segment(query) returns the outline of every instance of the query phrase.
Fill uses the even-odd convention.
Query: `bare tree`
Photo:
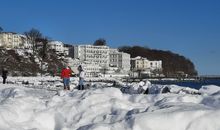
[[[48,41],[48,38],[44,37],[42,38],[38,38],[34,41],[38,44],[40,44],[40,46],[38,50],[39,55],[41,58],[41,76],[43,71],[44,71],[43,68],[43,64],[45,60],[47,57],[47,52],[49,48],[48,43],[49,39]]]
[[[93,45],[98,46],[103,46],[107,45],[106,40],[102,38],[101,38],[97,40],[96,40]]]
[[[32,49],[34,53],[35,52],[37,48],[36,42],[37,44],[36,40],[38,39],[41,39],[42,37],[42,35],[39,30],[32,28],[32,29],[26,32],[23,33],[26,35],[26,36],[28,40],[28,43],[29,41],[32,45]]]
[[[39,54],[43,60],[44,59],[45,59],[47,55],[47,52],[49,48],[48,42],[49,42],[48,38],[44,37],[45,38],[38,38],[34,41],[37,43],[42,45],[39,46],[41,46],[39,50]]]

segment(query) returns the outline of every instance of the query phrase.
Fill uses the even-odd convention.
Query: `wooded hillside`
[[[197,75],[197,71],[192,61],[189,59],[181,55],[173,53],[174,52],[169,51],[157,50],[139,46],[121,46],[123,47],[119,47],[119,51],[125,52],[130,54],[132,58],[136,57],[137,56],[141,56],[146,58],[150,60],[162,60],[163,73],[167,76],[172,76],[177,74],[178,73],[184,72],[184,73],[189,75],[190,76],[195,76]]]

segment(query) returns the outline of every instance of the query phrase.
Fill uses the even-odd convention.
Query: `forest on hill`
[[[136,46],[121,46],[120,48],[119,46],[119,51],[125,52],[130,54],[131,56],[131,58],[133,58],[137,56],[141,56],[146,58],[150,60],[162,60],[163,73],[164,75],[169,77],[174,76],[180,73],[183,73],[188,75],[189,76],[197,76],[197,71],[195,68],[195,66],[191,60],[181,55],[174,53],[170,51],[165,51],[161,50],[151,49],[146,47]]]

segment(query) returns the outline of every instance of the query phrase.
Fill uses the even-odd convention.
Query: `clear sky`
[[[59,40],[71,44],[93,43],[97,38],[105,38],[109,46],[114,47],[118,47],[124,45],[137,45],[146,46],[155,49],[169,50],[182,55],[190,59],[194,62],[199,74],[213,74],[220,75],[220,0],[1,0],[0,7],[0,26],[6,31],[12,31],[22,33],[29,30],[34,27],[39,30],[45,35],[55,40]]]

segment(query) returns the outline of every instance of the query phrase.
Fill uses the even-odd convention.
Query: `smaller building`
[[[52,41],[48,43],[50,45],[51,49],[56,50],[54,51],[58,54],[65,55],[69,55],[69,47],[64,44],[63,42],[59,41]]]
[[[138,56],[139,57],[131,58],[131,70],[134,71],[138,72],[140,77],[141,74],[150,76],[152,75],[156,75],[162,72],[162,62],[161,60],[157,61],[151,61],[146,58],[145,58]]]

